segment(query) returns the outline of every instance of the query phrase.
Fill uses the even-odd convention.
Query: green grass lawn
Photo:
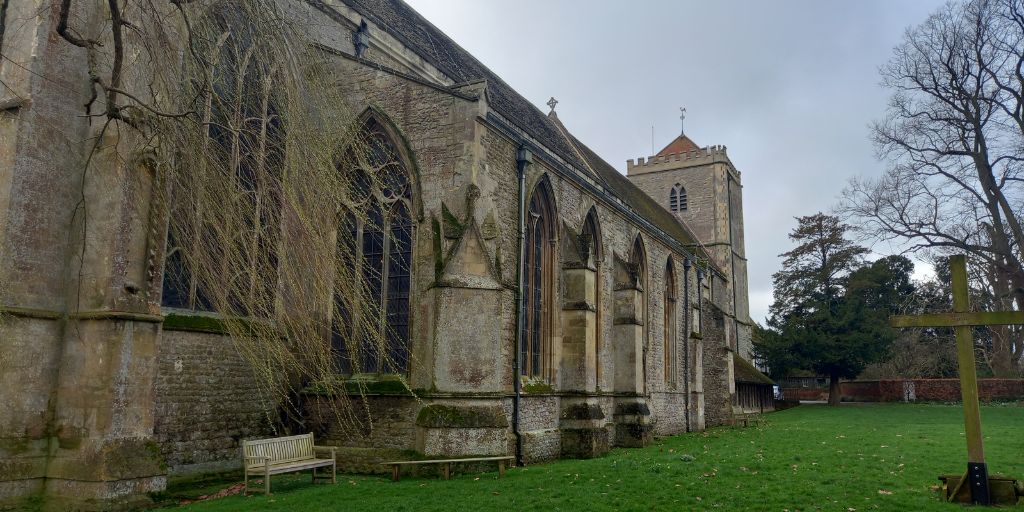
[[[959,510],[961,506],[943,503],[935,487],[938,474],[961,473],[967,468],[961,407],[940,405],[869,404],[838,407],[807,405],[768,415],[765,426],[742,429],[722,428],[659,440],[645,449],[617,449],[600,459],[570,460],[511,469],[500,481],[495,473],[459,474],[449,481],[429,478],[405,478],[396,484],[385,477],[341,475],[337,485],[310,484],[308,475],[274,477],[274,496],[235,496],[192,504],[175,510],[206,511],[289,510],[299,511],[364,510],[376,512],[410,510],[466,511],[487,510],[631,510],[851,511],[882,510],[902,511]],[[1024,478],[1024,406],[985,406],[982,411],[986,453],[991,473]]]

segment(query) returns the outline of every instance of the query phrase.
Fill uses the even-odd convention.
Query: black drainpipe
[[[732,209],[731,188],[732,179],[727,168],[727,194],[729,222],[729,237],[731,273],[731,280],[733,292],[733,313],[734,333],[736,341],[735,350],[739,354],[738,337],[738,313],[736,268],[735,264],[736,260],[733,233],[734,213]]]
[[[684,332],[684,415],[687,433],[691,431],[690,414],[690,391],[689,342],[691,331],[692,304],[689,295],[689,272],[692,264],[688,256],[684,261]]]
[[[524,321],[524,277],[522,267],[525,256],[525,231],[526,167],[532,163],[533,156],[531,152],[522,145],[516,151],[516,161],[518,177],[518,238],[519,242],[516,271],[517,278],[516,299],[516,312],[517,324],[515,337],[516,343],[514,350],[514,376],[513,418],[512,425],[513,433],[516,439],[515,454],[517,466],[523,466],[523,442],[520,430],[521,374],[521,352]]]

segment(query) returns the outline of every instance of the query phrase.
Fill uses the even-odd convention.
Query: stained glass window
[[[676,335],[677,329],[676,316],[677,312],[676,301],[676,280],[672,262],[670,258],[666,264],[665,277],[664,304],[664,354],[665,382],[673,388],[676,382],[677,364],[677,339]]]
[[[546,185],[542,184],[533,192],[526,221],[526,238],[527,246],[523,263],[523,284],[524,318],[520,349],[521,355],[521,372],[522,376],[539,377],[544,376],[545,356],[548,352],[551,319],[553,247],[552,240],[553,211]]]
[[[409,369],[411,267],[414,225],[412,217],[412,194],[408,172],[395,147],[379,127],[371,122],[364,156],[350,159],[354,167],[347,170],[353,178],[353,207],[365,213],[358,215],[348,211],[339,223],[338,233],[340,260],[349,270],[339,269],[335,291],[335,310],[332,325],[332,347],[336,353],[338,371],[343,374],[403,374]]]

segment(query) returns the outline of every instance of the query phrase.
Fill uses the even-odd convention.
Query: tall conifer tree
[[[830,378],[830,404],[837,405],[840,399],[839,379],[856,377],[867,365],[883,357],[894,336],[887,323],[888,315],[896,308],[901,296],[914,292],[910,282],[911,262],[902,256],[884,258],[864,267],[863,258],[868,250],[846,239],[847,228],[837,217],[819,213],[797,219],[798,225],[789,236],[797,247],[783,254],[783,268],[773,276],[775,295],[767,328],[755,345],[755,353],[776,377],[791,370],[804,368]]]

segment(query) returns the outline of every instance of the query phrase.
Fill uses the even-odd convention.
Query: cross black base
[[[971,495],[972,503],[980,505],[991,505],[991,502],[987,464],[983,462],[968,462],[967,481]]]

